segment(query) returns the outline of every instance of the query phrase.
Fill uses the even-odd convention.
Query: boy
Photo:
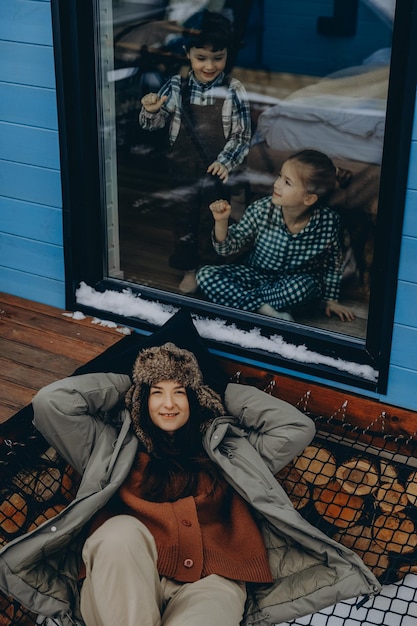
[[[142,128],[150,131],[162,128],[169,123],[169,157],[171,164],[171,177],[176,186],[175,247],[170,259],[170,266],[185,272],[179,288],[182,293],[193,293],[197,290],[196,271],[200,264],[201,254],[212,249],[210,239],[211,223],[200,224],[200,213],[205,217],[210,214],[207,210],[210,203],[226,194],[224,189],[220,192],[218,182],[226,183],[232,170],[241,164],[248,151],[251,137],[251,122],[249,105],[244,87],[238,80],[227,76],[226,70],[230,47],[233,41],[230,21],[221,14],[203,11],[194,34],[187,39],[185,49],[191,68],[187,78],[175,75],[162,87],[158,94],[148,93],[142,99],[142,108],[139,114],[139,122]]]

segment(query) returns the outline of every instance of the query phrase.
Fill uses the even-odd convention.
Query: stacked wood
[[[353,526],[344,531],[336,533],[333,538],[340,543],[357,553],[362,559],[375,576],[380,577],[385,573],[389,566],[389,557],[385,549],[378,544],[374,539],[372,529],[368,526]]]
[[[364,501],[362,497],[347,493],[337,480],[332,480],[323,487],[315,487],[313,491],[313,496],[314,506],[321,517],[329,523],[337,527],[345,528],[356,523],[362,514],[364,506]]]
[[[60,512],[65,509],[66,505],[62,504],[56,504],[56,505],[49,507],[35,518],[35,519],[29,526],[27,530],[29,532],[40,526],[44,522],[54,517]]]
[[[417,506],[417,469],[404,478],[405,468],[383,459],[349,454],[343,446],[331,448],[328,443],[324,446],[318,438],[296,459],[275,476],[288,495],[294,507],[302,512],[313,524],[322,529],[340,543],[356,552],[375,575],[382,578],[388,573],[396,580],[417,569],[417,510],[410,509]]]
[[[36,619],[36,615],[35,615],[16,603],[11,598],[0,592],[0,626],[34,626]]]
[[[61,486],[61,493],[65,500],[68,502],[72,501],[76,494],[79,484],[80,480],[80,476],[74,469],[71,465],[65,465],[64,471],[62,475]]]
[[[309,487],[300,472],[296,468],[289,465],[282,469],[276,476],[277,479],[280,483],[290,499],[295,509],[302,509],[309,503],[310,499]]]
[[[20,493],[13,492],[6,496],[0,504],[0,529],[7,535],[12,535],[18,532],[24,525],[26,521],[28,508],[26,501]]]
[[[380,485],[375,494],[375,497],[379,507],[383,513],[397,513],[405,509],[408,504],[408,498],[404,487],[397,481],[393,481],[390,483],[385,483]]]
[[[381,515],[376,518],[373,527],[375,540],[381,547],[387,551],[399,554],[403,554],[413,552],[417,546],[417,532],[413,521],[405,513],[399,513],[396,515]]]
[[[366,460],[356,458],[352,458],[339,466],[336,471],[336,477],[340,484],[343,490],[349,493],[361,496],[371,493],[375,489],[379,479],[378,473],[373,464]]]
[[[405,489],[406,496],[408,501],[411,505],[416,506],[417,504],[417,470],[410,473],[406,482]]]

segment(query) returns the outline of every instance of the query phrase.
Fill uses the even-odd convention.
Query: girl
[[[222,15],[204,10],[200,15],[193,35],[187,39],[185,49],[191,68],[188,78],[182,80],[180,75],[173,76],[161,89],[159,93],[149,93],[142,98],[142,108],[139,115],[139,124],[143,129],[151,131],[169,125],[169,152],[174,203],[174,250],[169,260],[171,267],[184,271],[184,277],[179,286],[179,290],[184,293],[194,293],[197,289],[195,275],[202,258],[209,259],[213,254],[210,238],[211,225],[205,224],[206,209],[213,200],[225,196],[224,184],[228,181],[230,171],[242,163],[249,150],[251,135],[251,122],[249,105],[244,87],[237,79],[228,77],[226,71],[229,53],[233,40],[230,21]],[[219,181],[224,190],[219,189]]]
[[[248,207],[239,223],[227,227],[231,209],[227,201],[219,200],[209,205],[215,221],[213,245],[218,254],[226,256],[238,252],[247,245],[252,246],[244,263],[202,267],[197,274],[197,281],[201,289],[209,299],[219,304],[280,318],[292,320],[289,309],[315,299],[324,299],[326,316],[335,314],[343,321],[352,321],[355,317],[352,311],[338,302],[342,270],[342,259],[339,215],[324,206],[326,201],[338,182],[343,185],[346,181],[346,170],[338,171],[329,157],[315,150],[304,150],[289,157],[284,163],[274,184],[272,197],[266,197],[255,202]]]

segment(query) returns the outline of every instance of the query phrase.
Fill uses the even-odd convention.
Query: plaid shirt
[[[223,164],[229,171],[241,163],[249,150],[251,135],[251,123],[249,102],[243,85],[236,79],[232,78],[228,87],[222,84],[226,76],[222,72],[212,83],[204,84],[197,81],[191,71],[188,78],[191,104],[201,106],[213,105],[216,99],[223,98],[224,102],[222,110],[222,120],[225,139],[225,144],[222,150],[218,155],[216,160]],[[181,92],[181,79],[180,75],[173,75],[159,91],[159,97],[168,96],[166,101],[157,113],[149,113],[142,106],[139,116],[139,124],[146,130],[156,130],[164,127],[166,123],[170,118],[169,138],[172,146],[178,136],[181,124],[182,97]]]
[[[328,300],[338,300],[342,271],[342,255],[340,239],[340,219],[338,214],[327,208],[315,208],[307,225],[298,234],[291,234],[287,228],[282,215],[281,207],[274,207],[269,196],[256,201],[249,206],[239,222],[230,226],[226,240],[220,244],[213,239],[213,244],[218,254],[225,256],[238,252],[246,245],[251,244],[252,248],[245,262],[247,266],[263,271],[289,274],[306,273],[316,277],[323,284],[323,299]]]

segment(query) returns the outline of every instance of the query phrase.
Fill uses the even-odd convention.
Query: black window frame
[[[246,330],[257,327],[266,335],[281,335],[286,342],[306,347],[323,355],[372,366],[379,374],[376,382],[330,367],[303,363],[255,349],[248,349],[215,341],[208,342],[211,349],[231,358],[290,371],[384,394],[387,388],[404,209],[417,81],[417,0],[398,0],[394,26],[389,90],[376,231],[367,334],[366,340],[278,320],[264,319],[260,316],[137,285],[137,291],[144,297],[188,309],[193,313],[211,318],[220,317]],[[76,290],[83,281],[98,291],[130,289],[135,293],[135,285],[106,277],[107,255],[102,190],[103,171],[100,160],[99,111],[96,89],[96,61],[94,0],[51,0],[56,72],[62,180],[66,305],[68,309],[105,317],[145,332],[152,331],[155,327],[136,318],[125,317],[83,306],[76,302]]]

